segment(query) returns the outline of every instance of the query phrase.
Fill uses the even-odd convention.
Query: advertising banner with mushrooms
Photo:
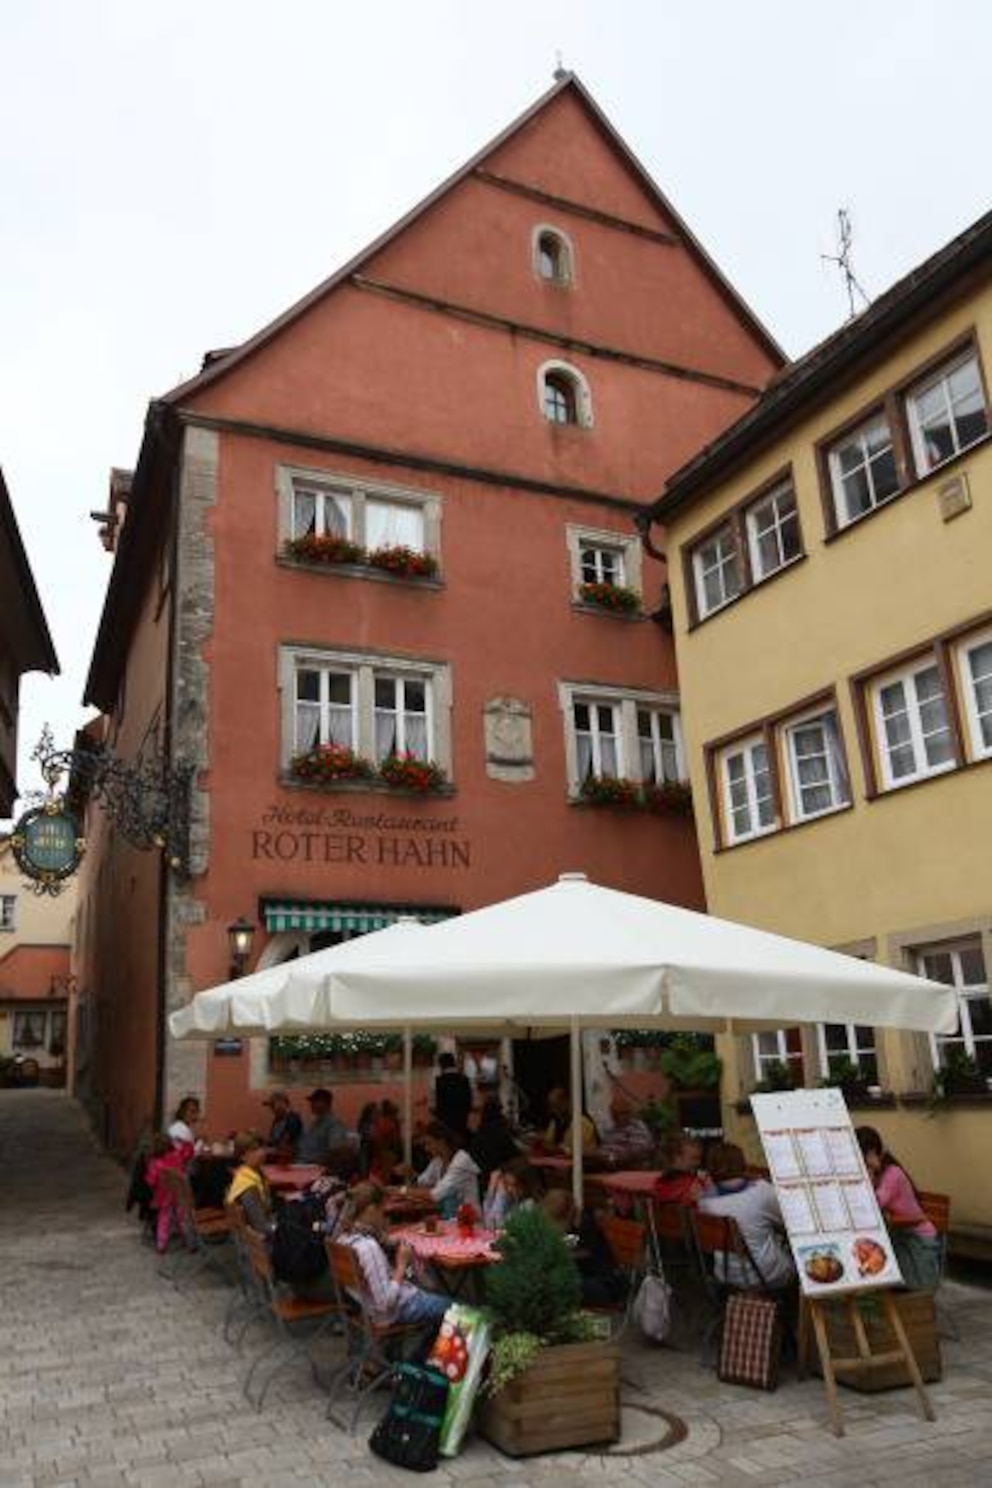
[[[751,1103],[804,1294],[818,1298],[866,1288],[898,1285],[902,1278],[841,1090],[819,1089],[752,1095]]]

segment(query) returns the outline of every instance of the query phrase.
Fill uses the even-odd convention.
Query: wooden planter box
[[[923,1292],[897,1292],[893,1296],[924,1381],[934,1382],[942,1379],[942,1364],[933,1293]],[[838,1382],[865,1393],[872,1393],[911,1385],[908,1372],[902,1364],[891,1364],[868,1369],[838,1373]],[[858,1352],[854,1331],[844,1306],[832,1307],[826,1304],[823,1309],[826,1319],[831,1352],[840,1357],[856,1357]],[[883,1352],[898,1348],[898,1343],[879,1302],[861,1310],[866,1333],[873,1352]],[[814,1349],[814,1368],[821,1373],[818,1355]]]
[[[480,1434],[506,1454],[516,1457],[619,1440],[620,1430],[620,1358],[617,1346],[599,1341],[552,1346],[543,1350],[533,1364],[495,1396],[486,1400],[476,1418]]]

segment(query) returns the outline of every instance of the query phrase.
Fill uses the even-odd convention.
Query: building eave
[[[3,631],[12,652],[18,674],[40,670],[56,676],[60,669],[53,643],[3,474],[0,469],[0,541],[13,570],[11,587],[4,595]]]

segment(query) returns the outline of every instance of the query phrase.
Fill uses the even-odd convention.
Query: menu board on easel
[[[841,1090],[819,1089],[752,1095],[751,1102],[804,1294],[815,1299],[867,1288],[898,1285],[902,1278]]]

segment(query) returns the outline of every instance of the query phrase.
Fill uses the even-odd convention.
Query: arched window
[[[549,422],[560,424],[574,424],[578,423],[576,391],[573,382],[562,372],[551,372],[546,375],[544,383],[544,413]]]
[[[540,227],[535,230],[533,247],[535,271],[543,282],[559,286],[570,285],[573,281],[573,256],[570,242],[560,231],[547,227]]]
[[[546,420],[553,425],[592,427],[592,409],[589,388],[582,374],[576,369],[562,362],[549,362],[540,367],[538,375],[538,394],[540,408]]]

